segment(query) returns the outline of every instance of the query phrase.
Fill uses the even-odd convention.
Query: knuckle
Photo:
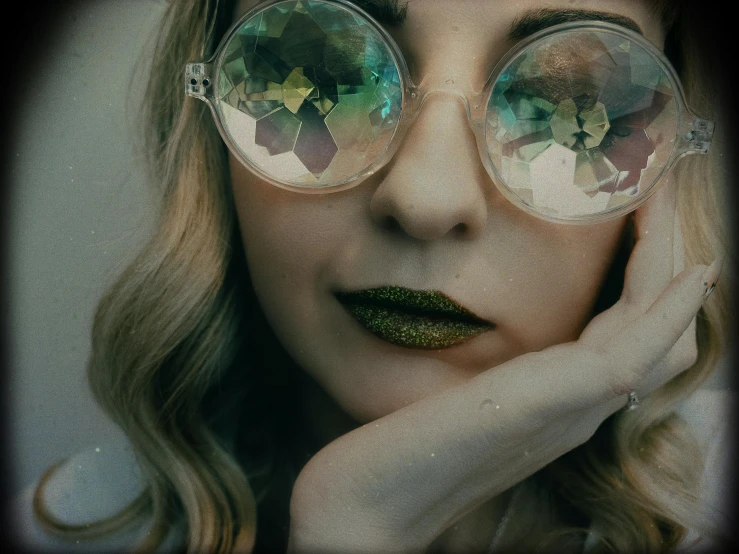
[[[613,398],[625,395],[632,391],[636,390],[643,380],[647,368],[639,364],[624,360],[624,363],[617,365],[612,371],[609,376],[609,391]]]
[[[591,347],[586,349],[580,353],[581,359],[578,361],[583,365],[596,368],[600,368],[607,371],[609,366],[612,364],[611,358],[612,358],[610,350],[602,345],[594,345]]]
[[[640,294],[624,291],[621,298],[625,320],[628,321],[633,321],[634,319],[647,312],[655,299],[651,297],[647,298]]]
[[[612,378],[609,384],[609,392],[611,397],[616,397],[623,396],[636,389],[639,380],[632,375],[627,375],[622,373]]]
[[[634,359],[628,354],[611,353],[607,348],[599,347],[587,350],[583,355],[581,362],[595,369],[605,384],[604,400],[609,400],[615,397],[622,396],[634,390],[641,382],[645,373],[643,361]]]

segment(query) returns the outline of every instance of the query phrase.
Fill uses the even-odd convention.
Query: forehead
[[[639,30],[644,36],[661,49],[664,41],[661,18],[649,0],[518,0],[514,2],[507,0],[414,0],[399,0],[400,5],[407,5],[406,19],[400,28],[392,29],[393,36],[403,35],[407,39],[417,39],[437,42],[446,38],[446,33],[453,30],[458,37],[474,38],[484,36],[488,43],[509,35],[515,23],[542,10],[572,14],[578,12],[574,17],[580,19],[587,17],[588,12],[599,15],[591,19],[601,19],[604,14],[627,19],[635,24],[626,26]],[[233,18],[236,19],[265,0],[237,0]],[[352,3],[365,6],[373,3],[357,0]]]

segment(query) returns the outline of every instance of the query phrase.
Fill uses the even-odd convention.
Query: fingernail
[[[707,298],[714,290],[723,265],[723,255],[714,260],[704,273],[701,280],[701,285],[704,298]]]

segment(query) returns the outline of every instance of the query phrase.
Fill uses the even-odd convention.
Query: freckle
[[[281,277],[282,279],[286,279],[287,277],[286,273],[281,273]]]
[[[457,31],[459,30],[458,26],[454,25],[452,25],[451,28],[451,30],[456,32]]]
[[[333,206],[332,204],[328,204],[327,207],[328,208],[332,208]]]
[[[460,277],[460,274],[456,274],[455,277],[457,279],[461,278]]]

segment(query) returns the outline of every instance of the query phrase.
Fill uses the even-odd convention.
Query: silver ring
[[[637,408],[639,401],[637,395],[635,391],[631,391],[628,395],[627,403],[625,408],[627,411],[631,411]]]

